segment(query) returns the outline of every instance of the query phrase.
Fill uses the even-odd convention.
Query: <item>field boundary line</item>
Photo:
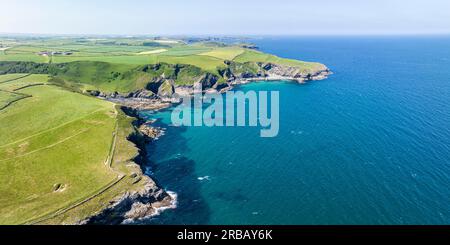
[[[113,138],[111,149],[107,159],[105,165],[107,164],[112,171],[118,174],[118,179],[109,184],[102,188],[96,193],[68,207],[57,210],[56,211],[42,217],[29,221],[24,222],[24,224],[31,224],[31,225],[40,223],[45,221],[63,214],[88,202],[104,193],[114,186],[126,177],[128,175],[123,174],[118,171],[113,169],[111,164],[114,157],[116,147],[116,143],[118,128],[118,119],[116,116],[116,125]],[[115,105],[112,106],[115,111],[116,115],[118,115],[117,108],[116,110]]]
[[[31,74],[26,74],[26,75],[16,78],[15,78],[8,80],[0,82],[0,84],[1,84],[5,83],[10,82],[24,78],[33,75]],[[15,73],[11,73],[9,74],[13,74]]]
[[[7,103],[2,107],[0,107],[0,111],[4,110],[12,104],[21,100],[24,99],[32,97],[32,95],[22,93],[0,89],[1,92],[3,92],[18,95],[23,96],[14,100],[10,101]]]
[[[113,139],[111,145],[110,151],[107,158],[105,162],[105,166],[106,164],[110,169],[114,171],[112,168],[112,162],[113,160],[116,147],[117,136],[118,132],[118,123],[116,120],[115,128],[113,134]]]
[[[41,135],[48,132],[62,127],[75,122],[83,119],[91,115],[100,111],[107,110],[106,108],[102,108],[93,111],[83,116],[70,121],[64,123],[57,126],[40,132],[29,136],[15,141],[7,144],[1,145],[0,148],[3,148],[8,146],[25,140],[36,136]]]
[[[36,86],[40,86],[47,85],[46,83],[34,83],[36,84],[31,84],[25,85],[22,87],[16,88],[11,91],[14,91],[15,92],[19,90],[27,88]]]
[[[21,155],[16,156],[11,158],[4,159],[0,159],[0,162],[8,161],[14,159],[20,158],[40,151],[43,150],[49,149],[57,145],[67,141],[90,130],[90,128],[89,128],[82,130],[73,135],[67,137],[61,140],[49,145],[37,149],[26,153]]]
[[[12,101],[8,102],[7,104],[0,108],[0,112],[1,111],[5,109],[10,106],[16,102],[17,102],[24,99],[32,97],[33,96],[25,96],[27,97],[22,97]]]
[[[223,58],[225,59],[223,59],[206,53],[212,52],[215,50],[210,50],[212,51],[208,51],[203,53],[200,53],[195,55],[208,57],[221,60],[228,60],[230,59]],[[231,59],[230,60],[231,61],[232,61],[239,56],[245,52],[245,50],[242,50],[242,52],[238,54]]]
[[[110,189],[111,188],[126,177],[126,175],[122,175],[117,177],[117,179],[112,182],[111,182],[102,188],[96,193],[74,204],[64,208],[56,210],[56,211],[44,216],[44,217],[37,218],[33,220],[29,221],[26,221],[22,224],[28,224],[33,225],[42,222],[60,215],[66,213],[66,212],[71,210],[99,196]]]
[[[22,95],[23,97],[17,99],[9,102],[4,106],[0,108],[0,111],[5,109],[10,106],[10,105],[23,99],[33,97],[32,95],[23,93],[17,92],[18,90],[34,86],[46,85],[43,83],[38,83],[36,84],[32,84],[26,85],[22,87],[14,89],[11,91],[0,89],[0,91],[8,93],[10,93],[18,95]],[[20,78],[10,80],[0,83],[1,84],[8,82],[14,81],[31,75],[31,73]],[[1,149],[1,145],[0,147]]]

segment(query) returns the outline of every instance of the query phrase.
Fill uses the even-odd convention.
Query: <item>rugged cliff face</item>
[[[152,126],[152,122],[147,122],[141,119],[137,111],[127,107],[122,107],[121,111],[132,118],[136,118],[131,125],[123,125],[126,129],[127,133],[130,133],[126,139],[132,143],[133,147],[137,148],[139,153],[132,160],[126,162],[127,166],[136,164],[135,168],[125,178],[133,179],[133,181],[127,190],[110,201],[108,206],[102,210],[79,222],[78,224],[122,224],[133,223],[137,221],[151,217],[158,214],[163,210],[176,207],[176,194],[165,190],[158,186],[156,182],[143,173],[142,167],[147,161],[147,157],[146,144],[151,141],[156,140],[164,134],[164,129]],[[117,124],[122,126],[122,123]]]
[[[220,78],[219,76],[203,70],[195,66],[189,65],[179,65],[181,64],[174,65],[162,63],[151,65],[147,65],[137,69],[139,73],[143,73],[150,78],[145,90],[150,92],[146,92],[140,91],[140,93],[133,93],[133,97],[148,98],[158,98],[164,100],[169,100],[176,93],[182,95],[193,89],[206,88],[210,88],[215,87]]]
[[[158,215],[160,212],[166,209],[172,209],[176,207],[176,194],[171,192],[167,192],[160,188],[150,177],[143,175],[141,180],[147,184],[143,188],[138,191],[127,192],[123,195],[118,197],[110,202],[110,206],[102,211],[102,212],[87,219],[79,222],[79,224],[106,224],[110,225],[117,224],[129,224]]]
[[[258,63],[264,71],[265,75],[269,77],[272,76],[277,76],[284,77],[288,79],[292,79],[300,81],[316,80],[325,79],[330,73],[329,69],[323,65],[320,69],[307,71],[302,71],[301,67],[281,65],[272,63]]]
[[[169,193],[160,188],[150,177],[143,175],[140,180],[146,183],[144,187],[137,191],[127,192],[111,201],[109,207],[103,210],[101,213],[94,215],[87,219],[79,222],[79,224],[106,224],[110,225],[117,224],[124,224],[131,223],[157,215],[163,210],[166,209],[175,208],[176,204],[176,198],[173,193]]]
[[[319,80],[327,78],[328,75],[332,73],[330,71],[325,65],[321,65],[314,69],[306,69],[306,70],[299,66],[292,66],[273,63],[252,62],[248,62],[243,64],[230,63],[230,69],[225,72],[231,78],[227,81],[231,84],[246,82],[253,80],[260,80],[258,79],[267,80],[291,80],[296,81],[302,83],[311,80]]]
[[[106,95],[96,91],[89,91],[94,95],[98,96],[132,98],[157,99],[167,102],[172,102],[174,94],[183,96],[202,91],[213,92],[221,92],[231,89],[233,85],[245,83],[256,80],[290,80],[302,83],[312,80],[321,80],[326,78],[331,72],[326,66],[322,65],[315,69],[306,70],[299,66],[292,66],[273,63],[252,62],[240,63],[225,60],[223,69],[219,69],[216,74],[211,73],[190,65],[172,65],[163,63],[154,65],[148,65],[141,68],[141,71],[151,74],[151,79],[145,88],[125,95],[115,94]]]
[[[253,62],[238,63],[230,61],[225,61],[223,69],[218,70],[218,74],[206,72],[198,68],[186,65],[176,65],[162,64],[150,65],[139,68],[140,71],[151,75],[151,79],[145,88],[125,95],[114,93],[109,95],[96,91],[91,91],[92,95],[104,97],[129,108],[140,109],[158,109],[170,106],[170,102],[175,102],[172,97],[176,94],[181,95],[189,95],[195,92],[220,92],[230,89],[233,85],[245,83],[255,80],[275,80],[282,79],[295,81],[302,83],[311,80],[319,80],[324,79],[331,73],[327,67],[322,65],[315,69],[308,70],[298,66],[290,66],[273,63]],[[83,222],[87,224],[104,224],[127,223],[158,214],[159,210],[176,207],[176,196],[158,187],[156,183],[147,176],[141,176],[147,185],[141,190],[127,193],[113,201],[111,206],[101,213]],[[149,124],[141,122],[138,128],[140,137],[129,138],[138,146],[147,139],[156,139],[164,133],[163,129],[153,127]],[[127,112],[136,117],[136,111],[132,109]],[[146,149],[142,145],[140,149]],[[141,155],[145,157],[145,152]]]

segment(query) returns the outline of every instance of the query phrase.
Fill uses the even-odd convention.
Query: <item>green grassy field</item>
[[[235,47],[230,47],[232,48],[218,48],[208,52],[201,53],[201,55],[204,55],[213,57],[224,60],[232,60],[237,56],[241,54],[245,51],[244,49]]]
[[[16,79],[3,82],[0,82],[0,90],[9,91],[15,91],[25,87],[30,86],[41,84],[46,84],[49,78],[49,76],[45,74],[42,74],[24,75],[23,74],[17,78]],[[12,74],[8,74],[6,75],[2,75],[1,74],[0,79],[2,79]]]
[[[26,97],[26,95],[4,91],[0,90],[0,110],[4,109],[12,103],[17,101]]]
[[[174,47],[168,50],[168,52],[164,53],[164,55],[171,56],[184,56],[200,54],[212,50],[212,48],[211,47],[199,46],[177,46],[179,47]]]
[[[273,55],[263,53],[258,51],[246,49],[239,46],[227,46],[212,42],[196,43],[188,45],[176,41],[166,40],[158,43],[158,40],[142,39],[129,39],[125,38],[111,39],[84,39],[82,38],[66,39],[48,38],[50,39],[17,41],[17,43],[2,54],[0,52],[0,61],[31,61],[41,63],[65,63],[79,61],[97,61],[125,65],[138,65],[155,64],[161,62],[172,64],[186,64],[193,65],[210,72],[217,73],[217,70],[223,68],[225,60],[231,60],[242,63],[249,62],[271,62],[280,64],[300,67],[306,71],[312,70],[321,66],[321,64],[281,58]],[[42,51],[58,51],[71,52],[71,55],[54,55],[50,57],[37,55]],[[164,52],[152,52],[152,51],[164,50]]]
[[[46,81],[46,75],[33,75],[0,84],[0,102],[9,97],[6,91],[19,92],[30,96],[6,107],[0,111],[0,189],[0,224],[19,224],[33,221],[76,203],[93,195],[103,188],[118,180],[118,176],[124,174],[124,166],[120,172],[106,164],[111,152],[111,146],[116,128],[118,112],[112,103],[71,92],[50,85],[26,86],[33,83],[42,83]],[[85,217],[88,213],[79,211],[78,217]],[[12,78],[8,75],[0,77],[0,81]],[[121,154],[123,158],[130,158],[135,155],[125,155],[129,153]],[[99,205],[90,204],[98,209]]]
[[[21,78],[25,76],[28,76],[28,74],[24,74],[16,73],[14,74],[7,74],[0,76],[0,83],[2,83],[14,80]]]
[[[153,55],[136,55],[121,55],[109,56],[105,55],[85,56],[65,56],[53,57],[52,62],[55,63],[65,63],[77,61],[98,61],[112,63],[116,64],[135,65],[152,64],[157,62],[157,57],[159,56]]]
[[[49,62],[49,58],[47,57],[39,56],[32,53],[26,53],[8,54],[0,53],[0,61],[30,61],[40,63],[47,63]]]
[[[301,68],[305,71],[311,71],[315,69],[321,69],[325,66],[321,64],[313,62],[307,62],[296,60],[282,58],[272,55],[252,50],[244,50],[246,51],[236,57],[232,60],[240,63],[249,62],[270,62],[279,64],[283,65],[296,66]]]
[[[25,98],[29,97],[29,95],[21,93],[15,91],[25,86],[29,86],[33,84],[40,83],[43,81],[47,81],[48,77],[47,75],[35,75],[31,77],[27,74],[9,74],[0,76],[0,110],[2,110],[13,103]]]

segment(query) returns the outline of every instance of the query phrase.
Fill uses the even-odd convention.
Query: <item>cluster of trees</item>
[[[142,45],[148,47],[156,47],[167,48],[171,46],[161,44],[157,42],[149,41],[145,42],[144,41]]]
[[[51,70],[51,64],[42,63],[26,62],[17,61],[17,62],[14,61],[10,62],[4,61],[6,62],[0,62],[0,75],[12,73],[23,73],[44,74],[50,74]]]

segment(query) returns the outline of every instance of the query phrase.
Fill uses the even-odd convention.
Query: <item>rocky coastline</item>
[[[225,81],[219,81],[215,76],[208,73],[203,75],[195,82],[191,85],[176,85],[172,79],[162,77],[149,88],[142,89],[128,94],[115,93],[104,93],[97,91],[88,91],[91,95],[137,110],[158,110],[170,107],[174,103],[179,103],[182,96],[189,96],[195,93],[223,93],[232,89],[236,86],[253,82],[283,80],[296,82],[303,85],[309,81],[314,81],[326,79],[332,72],[325,66],[321,64],[321,68],[314,71],[302,71],[299,67],[282,65],[271,63],[256,63],[259,69],[258,72],[238,72],[229,68],[226,70],[222,71],[222,75],[228,79]]]
[[[150,218],[159,214],[163,210],[176,208],[177,202],[177,198],[175,193],[163,190],[148,176],[143,175],[141,181],[145,181],[146,183],[142,189],[137,191],[127,192],[111,201],[108,207],[104,209],[99,213],[79,222],[78,225],[107,225],[128,224],[132,224],[139,221]]]
[[[283,66],[269,63],[267,64],[257,64],[262,68],[262,72],[256,74],[242,73],[238,74],[230,72],[226,75],[230,78],[224,83],[219,83],[216,79],[209,75],[205,75],[192,85],[177,86],[169,79],[162,78],[159,82],[160,86],[153,91],[147,89],[143,89],[127,94],[114,93],[108,94],[97,91],[88,91],[92,95],[113,102],[122,106],[124,112],[128,115],[137,118],[136,122],[134,126],[137,133],[128,138],[140,149],[140,155],[135,161],[141,166],[145,164],[146,158],[145,144],[151,141],[156,140],[164,134],[164,129],[152,126],[155,121],[146,121],[139,117],[138,111],[145,110],[158,110],[167,108],[171,106],[175,103],[179,103],[180,96],[189,96],[197,92],[208,93],[223,93],[234,88],[236,86],[253,82],[262,81],[287,80],[303,84],[309,81],[322,80],[327,78],[332,72],[325,66],[321,69],[314,72],[301,72],[298,68]],[[80,224],[128,224],[157,215],[163,210],[176,207],[176,194],[166,191],[157,185],[149,176],[142,174],[140,181],[145,181],[144,188],[138,191],[128,192],[112,201],[109,206],[100,213],[80,222]]]

